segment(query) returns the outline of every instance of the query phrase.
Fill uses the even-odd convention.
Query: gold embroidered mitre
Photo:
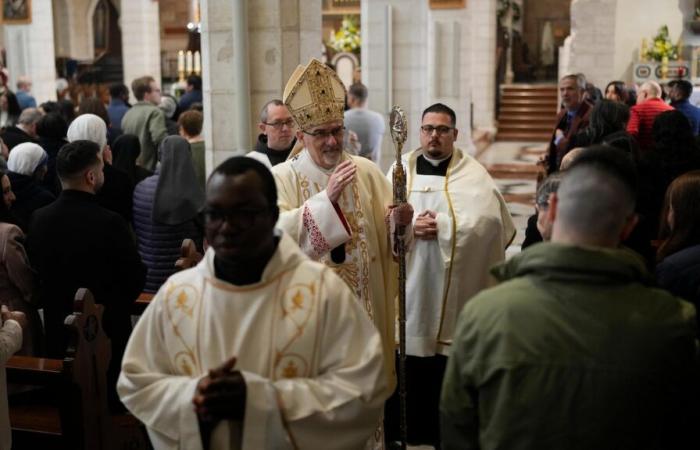
[[[341,80],[333,70],[313,57],[306,67],[299,65],[290,78],[285,87],[283,100],[298,126],[302,130],[307,130],[330,121],[343,120],[346,90]]]

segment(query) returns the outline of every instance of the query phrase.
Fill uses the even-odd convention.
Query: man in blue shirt
[[[180,111],[185,111],[189,109],[193,103],[202,103],[202,80],[200,76],[194,75],[190,75],[187,79],[187,85],[185,89],[186,91],[184,95],[180,98],[179,105]]]
[[[698,136],[700,133],[700,109],[689,102],[689,98],[693,90],[693,86],[688,80],[674,80],[668,83],[669,91],[669,97],[671,100],[671,106],[683,113],[688,119],[691,125],[694,135]]]
[[[16,96],[21,110],[28,108],[36,108],[37,104],[35,99],[30,93],[32,83],[29,77],[25,76],[20,76],[16,84],[17,88]]]
[[[123,84],[113,84],[110,88],[110,95],[111,99],[109,104],[107,107],[107,111],[110,121],[111,127],[121,129],[121,123],[123,117],[131,106],[128,102],[129,94],[128,88]]]

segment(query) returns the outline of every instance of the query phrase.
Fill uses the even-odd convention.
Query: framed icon
[[[2,0],[2,7],[0,11],[1,17],[1,22],[5,24],[26,24],[31,23],[31,0]]]

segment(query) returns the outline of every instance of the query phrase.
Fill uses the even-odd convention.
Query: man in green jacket
[[[641,259],[631,252],[617,247],[635,226],[633,182],[622,174],[634,171],[620,162],[581,162],[565,174],[557,193],[551,194],[549,212],[554,223],[551,243],[537,244],[492,271],[502,283],[473,297],[461,312],[441,396],[441,430],[444,449],[653,449],[687,448],[681,444],[684,431],[693,431],[688,414],[691,406],[696,358],[695,310],[692,305],[650,285],[650,277]]]
[[[157,150],[160,143],[167,135],[165,113],[158,107],[161,97],[161,89],[152,76],[143,76],[132,81],[132,91],[137,101],[127,112],[122,119],[122,128],[125,134],[132,134],[138,136],[141,147],[141,153],[137,160],[138,165],[154,172],[157,161]]]

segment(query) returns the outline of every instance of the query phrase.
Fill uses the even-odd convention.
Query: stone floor
[[[534,213],[534,198],[539,171],[536,161],[545,153],[547,144],[543,142],[495,142],[477,154],[478,160],[486,167],[496,182],[507,203],[516,226],[517,234],[511,245],[507,250],[507,257],[520,252],[520,245],[523,240],[528,217]]]

